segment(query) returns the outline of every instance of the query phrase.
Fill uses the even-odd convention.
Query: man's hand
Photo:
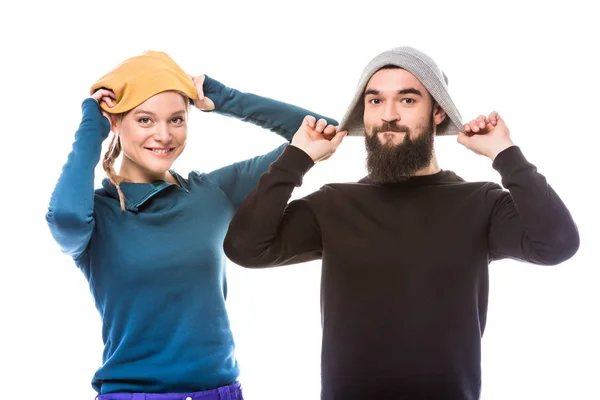
[[[314,162],[322,161],[328,159],[336,150],[347,133],[347,131],[341,131],[336,133],[336,127],[332,125],[327,125],[327,122],[323,119],[316,121],[315,117],[311,116],[307,116],[298,130],[294,135],[291,145],[298,147],[310,156]]]
[[[215,109],[215,105],[213,101],[209,98],[204,96],[203,86],[206,75],[194,76],[189,75],[196,87],[198,94],[198,98],[194,100],[194,104],[199,110],[206,111],[210,111]]]
[[[500,152],[514,145],[511,139],[509,130],[501,117],[494,111],[487,117],[481,115],[475,119],[464,125],[464,132],[460,132],[456,141],[478,154],[489,157],[493,161]]]

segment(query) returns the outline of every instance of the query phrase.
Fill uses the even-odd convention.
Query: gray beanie
[[[363,96],[367,83],[374,74],[383,67],[389,65],[397,66],[413,74],[423,85],[448,116],[437,128],[437,135],[457,135],[459,130],[463,128],[462,119],[448,92],[448,80],[446,76],[433,60],[427,55],[420,51],[407,46],[390,49],[378,55],[367,65],[360,79],[354,96],[340,124],[340,130],[348,130],[348,136],[359,136],[364,135],[364,126],[363,119],[364,109]]]

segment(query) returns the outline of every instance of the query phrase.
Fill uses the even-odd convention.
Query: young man
[[[496,111],[462,125],[461,117],[448,93],[446,76],[431,58],[416,49],[404,46],[377,55],[366,68],[339,130],[308,116],[288,147],[267,171],[239,209],[230,226],[224,248],[231,261],[246,267],[267,267],[291,264],[322,258],[322,399],[479,399],[481,382],[481,338],[485,329],[488,293],[488,266],[490,261],[511,258],[542,265],[553,265],[569,259],[579,249],[579,232],[564,203],[511,140],[507,126]],[[287,203],[295,186],[299,186],[305,173],[318,161],[330,157],[341,141],[347,129],[349,135],[365,135],[368,176],[357,183],[327,185],[304,198]],[[458,134],[458,143],[493,160],[492,166],[501,174],[503,187],[491,182],[466,182],[451,171],[440,169],[434,153],[434,135]]]

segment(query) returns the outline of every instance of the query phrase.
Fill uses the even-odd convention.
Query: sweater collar
[[[148,201],[157,194],[170,187],[175,187],[188,193],[189,193],[189,184],[186,180],[173,170],[168,171],[175,177],[179,184],[179,185],[160,180],[148,183],[143,183],[123,182],[119,185],[125,197],[126,209],[137,213],[142,205]],[[102,180],[102,186],[110,196],[118,200],[119,198],[117,190],[115,186],[107,177]]]
[[[435,174],[416,176],[408,176],[399,181],[394,183],[382,184],[380,186],[432,186],[450,183],[463,182],[464,180],[451,171],[441,170]],[[360,183],[376,185],[380,185],[376,183],[368,176],[367,176],[359,180]]]

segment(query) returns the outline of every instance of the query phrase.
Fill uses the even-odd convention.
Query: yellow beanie
[[[166,53],[157,51],[146,51],[139,55],[128,59],[121,63],[113,70],[98,80],[90,89],[90,94],[101,88],[111,89],[116,96],[115,106],[111,108],[101,101],[101,108],[107,112],[116,114],[128,111],[136,107],[151,97],[162,92],[172,90],[181,92],[193,100],[198,96],[196,88],[191,78]]]

